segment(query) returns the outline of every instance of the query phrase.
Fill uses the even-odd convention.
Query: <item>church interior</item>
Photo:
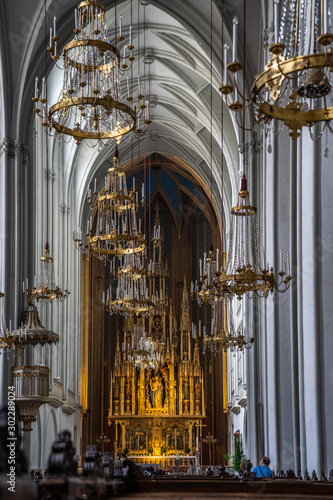
[[[333,111],[333,0],[148,0],[17,0],[0,4],[0,396],[2,441],[9,428],[9,415],[13,409],[18,452],[25,455],[26,469],[43,477],[62,438],[71,443],[72,459],[78,471],[93,470],[92,460],[117,464],[122,454],[141,471],[147,466],[166,475],[212,477],[255,480],[251,469],[268,456],[275,483],[311,478],[308,488],[333,482],[333,393],[331,389],[333,344],[332,325],[333,237],[332,199]],[[8,468],[5,444],[1,444],[0,477]]]

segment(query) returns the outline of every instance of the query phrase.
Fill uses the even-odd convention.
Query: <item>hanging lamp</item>
[[[145,111],[147,106],[141,93],[140,77],[138,77],[139,85],[137,98],[133,99],[130,94],[129,83],[127,85],[127,97],[123,96],[120,82],[122,74],[131,68],[134,59],[133,32],[130,25],[126,45],[122,23],[122,17],[119,18],[119,27],[117,32],[116,21],[113,35],[116,41],[115,46],[111,41],[105,21],[105,7],[95,0],[85,0],[78,5],[74,12],[74,38],[64,46],[63,50],[59,53],[56,18],[50,31],[50,39],[47,49],[56,63],[62,59],[63,83],[61,94],[57,102],[50,106],[45,95],[45,79],[42,80],[41,94],[38,93],[38,77],[35,82],[34,111],[48,134],[54,137],[60,134],[74,138],[78,145],[83,139],[90,140],[91,145],[106,144],[111,138],[120,141],[123,136],[136,128],[136,120]]]
[[[86,242],[82,242],[82,230],[78,227],[74,229],[73,238],[78,250],[96,257],[101,260],[107,260],[111,261],[115,258],[128,254],[142,253],[146,247],[146,242],[141,230],[141,221],[137,222],[137,211],[139,204],[138,195],[133,184],[132,190],[128,190],[125,172],[120,163],[117,144],[113,160],[113,166],[108,169],[103,188],[98,193],[96,179],[93,194],[88,187],[87,201],[94,215],[87,222]],[[142,186],[141,204],[144,204],[144,186]]]
[[[256,207],[252,206],[249,201],[249,193],[247,189],[247,181],[245,173],[242,178],[238,201],[238,205],[231,209],[231,224],[229,236],[229,245],[225,272],[219,276],[214,280],[214,284],[217,290],[227,287],[231,294],[235,295],[240,301],[245,294],[251,298],[255,296],[267,298],[269,293],[275,290],[281,293],[285,292],[290,286],[290,282],[292,278],[290,274],[290,263],[289,256],[285,259],[281,250],[280,253],[280,271],[278,272],[279,278],[275,277],[273,267],[269,268],[269,265],[265,263],[265,253],[263,248],[260,253],[260,246],[258,229],[257,224],[257,211]]]
[[[245,349],[250,349],[254,342],[254,338],[252,336],[248,341],[241,332],[236,332],[233,317],[233,303],[232,298],[223,298],[213,305],[212,310],[212,315],[211,326],[207,333],[204,330],[203,341],[203,352],[209,351],[214,353],[224,351],[242,351]]]
[[[243,69],[237,54],[237,30],[238,20],[235,16],[233,23],[233,50],[232,61],[225,66],[233,75],[232,86],[228,81],[226,70],[220,90],[225,96],[234,91],[233,97],[229,101],[229,108],[237,113],[254,104],[256,121],[265,128],[266,133],[271,132],[273,119],[279,120],[288,128],[293,139],[299,137],[303,128],[307,126],[312,140],[317,141],[326,130],[326,143],[328,130],[333,133],[331,122],[333,115],[333,108],[331,104],[333,97],[333,83],[332,74],[333,62],[332,45],[333,39],[331,6],[329,0],[282,0],[271,0],[274,22],[274,39],[269,46],[270,58],[264,69],[254,80],[250,97],[245,97],[245,91],[241,92],[237,84],[237,74]],[[322,123],[319,133],[314,131],[314,124]],[[226,54],[229,47],[225,44]]]

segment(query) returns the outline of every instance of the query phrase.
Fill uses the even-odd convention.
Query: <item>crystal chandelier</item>
[[[6,325],[5,318],[4,295],[3,293],[0,293],[0,355],[3,349],[8,359],[11,352],[15,351],[15,339],[13,335],[12,336],[11,321],[9,331]]]
[[[215,303],[212,308],[212,317],[210,333],[204,333],[203,338],[203,354],[207,350],[213,352],[227,352],[228,349],[232,351],[242,351],[245,349],[250,349],[254,342],[254,338],[252,336],[247,342],[245,336],[235,330],[233,316],[232,299],[222,298]]]
[[[23,292],[26,296],[30,305],[33,305],[34,300],[44,302],[51,302],[56,299],[58,301],[62,302],[68,297],[70,293],[67,289],[67,287],[63,290],[57,285],[55,284],[54,279],[53,260],[50,256],[49,246],[47,241],[44,251],[44,255],[40,259],[40,268],[38,282],[36,277],[35,277],[33,286],[29,288],[28,283],[28,279],[23,284]]]
[[[140,274],[137,269],[129,273],[124,272],[124,268],[119,270],[118,277],[114,285],[109,287],[106,293],[103,291],[102,302],[106,309],[112,314],[118,313],[125,317],[133,315],[142,316],[147,316],[153,313],[154,308],[154,304],[150,297],[149,288],[147,285],[147,280],[145,274]],[[125,267],[127,267],[127,255],[125,259]]]
[[[53,26],[50,30],[49,44],[47,48],[56,64],[62,58],[63,80],[63,88],[58,101],[50,107],[47,102],[46,83],[43,77],[40,98],[38,94],[38,78],[35,82],[34,110],[48,134],[54,136],[61,134],[73,137],[78,145],[84,139],[98,141],[92,145],[107,143],[109,139],[115,139],[119,142],[124,135],[136,128],[136,119],[143,116],[145,124],[150,124],[148,106],[141,91],[140,77],[138,77],[138,97],[134,99],[127,79],[127,98],[123,99],[121,89],[120,78],[126,70],[130,69],[133,61],[132,26],[129,27],[128,45],[125,45],[121,16],[119,20],[119,32],[113,34],[117,40],[116,45],[111,44],[105,20],[105,7],[95,0],[84,0],[75,10],[75,19],[74,38],[64,46],[63,51],[59,53],[55,17]]]
[[[128,190],[124,169],[119,164],[118,149],[116,145],[115,154],[113,160],[113,166],[109,168],[106,176],[104,186],[101,191],[97,192],[96,179],[93,193],[88,188],[87,201],[95,216],[95,223],[92,216],[87,223],[86,243],[82,244],[82,233],[80,228],[75,228],[73,239],[78,249],[96,257],[101,260],[112,260],[115,256],[119,257],[129,254],[142,253],[146,247],[146,242],[141,230],[141,219],[137,225],[136,213],[138,206],[138,194],[135,190],[134,181],[132,190]],[[144,204],[144,185],[142,187],[141,203]]]
[[[217,290],[227,288],[231,294],[236,296],[240,301],[244,294],[251,298],[255,296],[267,298],[268,294],[275,289],[280,292],[284,292],[289,288],[291,279],[289,255],[285,260],[281,251],[280,256],[280,263],[279,280],[275,278],[273,267],[269,269],[269,265],[265,263],[265,253],[263,249],[260,253],[259,244],[259,237],[257,225],[256,207],[249,204],[249,194],[247,188],[247,180],[244,173],[241,184],[241,189],[239,193],[238,205],[232,208],[231,213],[232,215],[227,262],[225,271],[215,278],[214,283]],[[262,252],[262,263],[260,254]]]
[[[237,40],[237,22],[234,26],[233,37],[233,61],[226,66],[233,74],[233,86],[228,85],[226,73],[220,91],[226,95],[235,89],[235,97],[229,107],[236,112],[245,109],[251,100],[254,104],[256,121],[269,130],[273,119],[281,120],[290,130],[290,135],[294,140],[299,136],[303,127],[308,127],[311,139],[316,140],[325,132],[333,132],[330,122],[333,118],[332,95],[333,82],[331,70],[333,63],[333,56],[331,46],[333,40],[331,12],[331,6],[328,0],[282,0],[282,12],[279,11],[279,0],[274,0],[274,42],[269,47],[271,57],[263,72],[255,78],[252,88],[252,99],[245,99],[237,87],[236,74],[243,67],[237,60],[236,48]],[[313,134],[313,126],[321,121],[323,125],[318,135]],[[238,101],[239,94],[242,102]]]
[[[149,336],[147,334],[143,325],[135,325],[133,330],[132,343],[128,349],[126,342],[124,346],[127,350],[127,359],[132,362],[137,368],[152,369],[157,369],[163,362],[163,355],[159,351],[155,341]]]
[[[191,298],[197,301],[199,305],[205,303],[214,304],[218,298],[218,293],[214,285],[214,280],[215,280],[219,270],[219,249],[217,249],[215,253],[212,246],[211,247],[208,256],[205,252],[203,259],[199,259],[199,281],[191,282],[191,293],[190,291]]]

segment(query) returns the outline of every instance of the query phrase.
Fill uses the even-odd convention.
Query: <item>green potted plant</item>
[[[244,449],[243,448],[243,444],[241,438],[237,436],[236,438],[235,436],[234,447],[234,453],[232,457],[231,458],[231,462],[232,468],[237,472],[241,471],[240,470],[240,466],[241,462],[245,459]]]
[[[227,453],[229,452],[225,453],[224,458],[225,456],[226,465],[228,466],[230,463],[230,458],[231,458],[229,453]]]

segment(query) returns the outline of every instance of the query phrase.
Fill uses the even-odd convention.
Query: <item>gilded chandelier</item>
[[[23,281],[23,292],[26,296],[30,305],[33,305],[34,300],[43,302],[47,301],[51,303],[55,299],[61,302],[67,298],[70,293],[67,289],[67,286],[63,291],[59,286],[55,284],[54,279],[53,260],[50,256],[49,246],[47,241],[44,251],[44,255],[40,259],[40,270],[38,279],[35,277],[33,286],[29,288],[27,279],[25,284]]]
[[[130,255],[124,255],[117,270],[115,268],[116,262],[111,263],[111,277],[113,280],[106,292],[103,292],[102,302],[105,307],[111,314],[117,313],[126,317],[134,315],[146,317],[154,311],[154,304],[150,296],[149,284],[147,283],[146,270],[144,263],[145,255],[140,255],[132,254]]]
[[[146,242],[141,230],[141,221],[137,222],[136,212],[139,205],[138,194],[133,183],[133,190],[128,190],[125,172],[119,163],[118,148],[116,147],[113,164],[108,170],[102,190],[98,192],[95,180],[94,192],[89,187],[87,197],[88,203],[95,216],[94,221],[92,215],[87,223],[86,243],[82,243],[82,232],[78,226],[72,236],[78,249],[96,257],[101,260],[107,260],[111,261],[116,257],[120,257],[124,255],[142,253],[146,247]],[[141,204],[144,204],[144,186],[142,186]]]
[[[102,144],[113,138],[119,142],[124,135],[131,131],[135,131],[137,118],[141,117],[145,124],[149,124],[149,107],[145,101],[139,76],[137,98],[133,99],[134,88],[130,89],[130,83],[127,79],[127,97],[123,99],[120,79],[121,75],[131,67],[133,61],[132,26],[129,27],[128,45],[123,44],[124,39],[122,25],[122,18],[119,19],[119,32],[113,34],[117,45],[112,45],[105,21],[105,8],[95,0],[84,0],[75,11],[75,19],[74,38],[59,52],[55,17],[53,28],[50,28],[50,37],[47,49],[56,63],[62,58],[63,80],[62,92],[58,102],[50,106],[47,102],[46,82],[43,77],[40,97],[38,93],[38,78],[35,83],[34,110],[48,134],[52,136],[62,134],[74,137],[77,144],[86,139]]]
[[[156,342],[149,336],[147,334],[143,325],[135,325],[133,330],[132,343],[130,347],[125,343],[124,347],[127,349],[128,355],[128,360],[134,363],[137,368],[153,369],[157,369],[163,362],[163,355],[159,351]]]
[[[327,0],[283,0],[281,14],[279,10],[279,0],[274,0],[274,42],[269,48],[271,57],[263,72],[255,78],[252,88],[252,99],[247,99],[241,93],[237,85],[237,72],[241,70],[242,64],[237,61],[237,53],[233,50],[233,61],[226,66],[233,74],[233,86],[228,84],[226,73],[220,91],[226,95],[235,89],[235,95],[228,107],[237,112],[246,108],[252,100],[255,108],[255,120],[269,130],[273,119],[281,120],[290,130],[290,135],[294,140],[299,136],[303,127],[308,127],[311,138],[315,140],[319,139],[326,129],[333,133],[333,129],[330,124],[333,117],[333,80],[332,76],[333,64],[333,56],[331,46],[333,39],[331,15],[331,6]],[[319,122],[323,123],[321,131],[316,135],[313,131],[313,126]],[[237,41],[237,21],[234,25],[233,42],[235,48]],[[225,50],[225,62],[228,54]]]
[[[5,317],[4,298],[4,294],[0,292],[0,355],[3,349],[6,355],[7,359],[9,359],[9,354],[15,350],[15,338],[12,334],[11,321],[9,329],[6,326]],[[22,337],[22,341],[24,340]]]
[[[254,342],[254,338],[252,336],[250,339],[246,340],[245,336],[235,330],[233,316],[232,299],[223,298],[215,303],[212,308],[212,319],[210,332],[203,335],[203,352],[205,353],[206,349],[212,352],[227,352],[228,349],[232,351],[242,351],[245,349],[250,349]]]
[[[249,204],[249,193],[247,189],[247,180],[244,173],[241,184],[241,189],[239,193],[238,205],[232,208],[231,212],[232,216],[226,267],[225,272],[221,273],[214,281],[214,285],[218,290],[227,288],[229,292],[240,300],[244,294],[251,298],[255,296],[267,298],[269,292],[273,292],[275,289],[280,292],[284,292],[289,288],[291,279],[289,256],[285,259],[281,251],[280,256],[280,262],[279,281],[275,278],[273,267],[269,268],[269,264],[265,264],[265,251],[260,252],[257,222],[256,207]]]
[[[203,259],[199,259],[199,283],[196,279],[195,283],[191,282],[191,295],[192,299],[197,300],[198,304],[201,305],[204,303],[208,303],[213,304],[217,299],[217,292],[214,285],[214,280],[219,269],[219,249],[217,249],[215,253],[212,246],[211,247],[208,256],[205,252]]]

